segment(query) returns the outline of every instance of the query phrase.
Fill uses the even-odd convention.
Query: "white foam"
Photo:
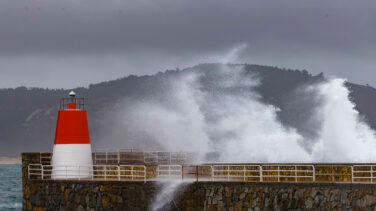
[[[323,106],[318,109],[317,116],[322,123],[322,127],[320,131],[320,136],[313,148],[312,160],[316,162],[376,162],[376,155],[375,151],[376,147],[376,140],[374,131],[363,121],[361,120],[358,112],[355,108],[354,103],[349,100],[349,90],[344,86],[345,80],[343,79],[333,79],[326,83],[325,83],[316,87],[324,100]]]

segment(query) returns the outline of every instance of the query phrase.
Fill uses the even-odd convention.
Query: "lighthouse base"
[[[58,144],[54,145],[52,161],[51,160],[52,167],[51,178],[54,179],[79,178],[90,178],[93,174],[93,168],[92,153],[90,144]]]

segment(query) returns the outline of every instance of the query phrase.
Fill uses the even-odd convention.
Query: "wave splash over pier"
[[[346,80],[334,78],[315,84],[303,87],[300,92],[312,95],[313,100],[317,102],[313,114],[308,118],[317,123],[312,129],[317,135],[313,137],[307,137],[296,129],[282,124],[278,117],[279,108],[262,102],[261,98],[255,90],[260,85],[261,80],[257,75],[248,73],[240,67],[222,65],[217,71],[201,73],[190,73],[170,82],[169,100],[163,103],[152,101],[137,102],[125,111],[124,119],[129,127],[134,128],[135,133],[141,133],[145,136],[152,137],[155,144],[168,151],[190,151],[199,153],[197,163],[210,162],[210,155],[216,155],[214,159],[217,162],[300,162],[375,162],[376,158],[373,152],[376,147],[376,138],[374,132],[362,119],[349,98],[349,91],[345,84]]]

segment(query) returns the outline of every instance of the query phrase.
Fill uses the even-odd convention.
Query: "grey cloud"
[[[0,2],[0,73],[7,78],[18,78],[23,75],[31,75],[19,81],[2,81],[2,87],[26,84],[34,86],[66,87],[100,81],[131,74],[148,74],[179,66],[191,65],[197,62],[204,62],[206,58],[218,57],[235,46],[246,42],[248,47],[241,53],[239,61],[245,62],[306,69],[314,73],[322,72],[348,78],[357,82],[376,84],[376,80],[367,81],[376,76],[374,70],[376,53],[376,3],[372,0],[357,1],[345,0],[311,0],[307,1],[295,0],[271,0],[267,1],[255,0],[189,0],[65,0],[5,0]],[[79,73],[75,83],[65,78],[59,84],[54,78],[63,68],[66,72]],[[33,79],[37,74],[44,79],[38,81]]]

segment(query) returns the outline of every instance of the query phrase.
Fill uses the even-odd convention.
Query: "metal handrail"
[[[376,175],[376,170],[374,170],[376,167],[376,165],[356,165],[352,166],[352,181],[353,183],[357,182],[362,183],[375,183]],[[369,168],[369,170],[356,170],[356,168]]]
[[[259,171],[263,168],[259,165],[213,165],[212,168],[212,180],[214,181],[218,180],[215,178],[226,178],[227,181],[233,180],[233,179],[241,177],[244,178],[241,180],[246,181],[248,177],[249,178],[260,178],[260,174],[261,176],[263,174]],[[256,170],[245,169],[250,167],[254,168],[255,167],[260,169]],[[259,175],[250,175],[246,173],[254,173],[252,172],[259,173]],[[231,169],[234,168],[238,168],[240,167],[244,169]],[[243,173],[242,175],[238,174],[233,174],[236,173]]]
[[[143,153],[138,155],[141,158],[129,159],[134,160],[140,161],[146,164],[160,163],[167,164],[180,164],[184,163],[187,159],[187,152],[174,152],[152,151],[143,151],[132,149],[121,149],[117,151],[109,151],[103,150],[103,151],[96,149],[94,152],[94,163],[99,163],[103,162],[108,163],[114,163],[119,164],[123,161],[128,159],[123,159],[124,155],[129,155],[129,153]]]
[[[315,181],[315,169],[314,165],[261,165],[262,170],[263,174],[262,177],[265,178],[275,178],[276,176],[272,173],[277,173],[277,174],[277,179],[279,183],[283,178],[295,178],[294,182],[298,182],[300,178],[310,178],[312,183],[313,182]],[[273,169],[269,170],[263,168],[277,168],[277,170]],[[307,168],[307,167],[311,168],[310,170],[304,169],[297,169],[300,168]],[[282,168],[294,168],[292,169],[280,169]],[[301,173],[308,174],[310,175],[301,175]],[[288,173],[294,173],[293,175],[291,174],[285,174]],[[266,174],[264,173],[269,173],[268,172],[272,174]]]
[[[28,179],[33,179],[30,177],[36,176],[43,180],[48,179],[53,179],[53,177],[59,179],[98,180],[109,180],[107,179],[116,180],[142,180],[146,183],[146,166],[140,165],[75,165],[52,165],[32,164],[28,164]]]
[[[208,178],[212,181],[233,181],[256,182],[309,182],[360,183],[367,183],[374,184],[376,180],[376,165],[371,164],[369,165],[364,164],[354,165],[309,165],[288,164],[246,165],[217,164],[193,165],[158,165],[157,168],[151,167],[148,169],[143,165],[79,165],[65,166],[34,164],[29,164],[27,171],[29,179],[53,179],[54,177],[60,179],[95,180],[142,180],[146,182],[148,173],[157,171],[156,177],[169,178],[179,178],[186,180],[185,175],[192,174],[196,175],[196,181],[207,181]],[[193,167],[194,171],[184,172],[185,168],[189,169]],[[156,178],[148,178],[152,180]]]
[[[181,177],[182,175],[182,165],[158,165],[157,172],[158,177]]]
[[[40,158],[40,162],[41,164],[50,163],[52,158],[52,153],[50,152],[40,152],[40,156],[39,156]]]
[[[120,181],[121,177],[131,177],[131,180],[134,180],[136,178],[143,178],[146,183],[146,166],[140,165],[120,165],[119,167],[118,165],[119,171],[119,179]],[[123,173],[129,172],[132,174],[130,175],[121,175],[121,172],[125,172]],[[132,169],[130,170],[121,170],[122,166],[123,168],[127,168],[130,167]],[[141,168],[141,170],[135,170],[135,168]],[[134,173],[142,173],[141,175]]]
[[[43,178],[42,174],[43,170],[42,164],[29,164],[28,167],[28,179],[30,179],[30,177],[34,175],[37,176],[42,176]],[[34,167],[39,167],[37,168],[32,168]]]
[[[76,109],[80,110],[84,110],[85,109],[84,106],[84,98],[61,98],[59,108],[60,106],[60,110],[63,110],[68,109],[69,105],[69,103],[75,103],[76,105]]]

